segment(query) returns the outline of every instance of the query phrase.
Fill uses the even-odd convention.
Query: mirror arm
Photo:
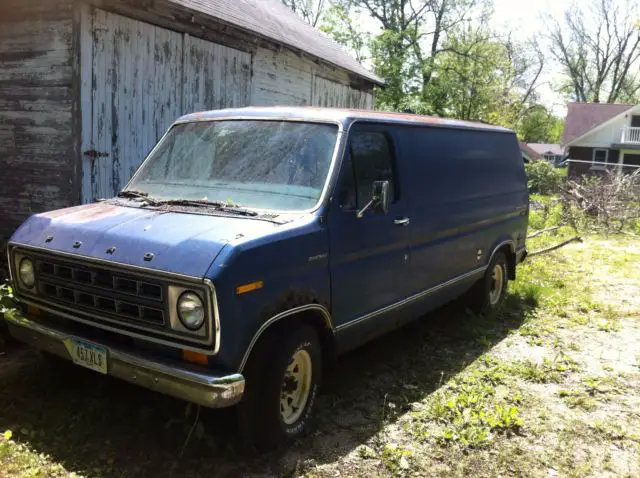
[[[362,218],[365,212],[372,206],[377,202],[380,200],[377,196],[374,196],[362,209],[357,212],[356,216],[358,219]]]

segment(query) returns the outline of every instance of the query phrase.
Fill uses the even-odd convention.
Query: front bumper
[[[181,366],[137,353],[122,350],[110,345],[100,344],[108,350],[108,374],[134,384],[187,401],[212,408],[219,408],[231,406],[239,402],[244,391],[244,377],[239,374],[226,375],[192,370],[186,365]],[[68,360],[73,360],[64,342],[74,337],[96,343],[94,341],[48,325],[35,318],[29,318],[17,315],[6,317],[10,334],[18,340]]]

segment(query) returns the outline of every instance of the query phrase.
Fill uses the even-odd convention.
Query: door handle
[[[394,224],[397,225],[402,226],[406,226],[410,224],[410,218],[406,217],[402,217],[404,218],[399,218],[394,220]]]

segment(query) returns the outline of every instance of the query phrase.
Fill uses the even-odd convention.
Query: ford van
[[[7,249],[13,286],[24,313],[7,318],[10,332],[17,339],[96,371],[206,407],[237,406],[240,430],[257,444],[274,445],[299,436],[307,427],[326,364],[332,358],[461,296],[477,313],[492,313],[504,300],[508,281],[516,277],[516,265],[525,259],[529,205],[525,173],[516,135],[505,128],[454,120],[368,111],[308,108],[247,108],[190,114],[179,119],[169,129],[116,198],[31,216],[12,236]]]

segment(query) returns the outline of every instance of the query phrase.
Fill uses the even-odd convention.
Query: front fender
[[[257,333],[269,320],[285,311],[310,304],[318,304],[330,312],[330,285],[327,229],[317,220],[299,227],[285,229],[269,237],[226,247],[207,275],[215,283],[220,319],[220,348],[216,360],[231,370],[240,370],[245,354]],[[261,287],[246,293],[238,293],[237,287],[258,281],[262,283]]]

